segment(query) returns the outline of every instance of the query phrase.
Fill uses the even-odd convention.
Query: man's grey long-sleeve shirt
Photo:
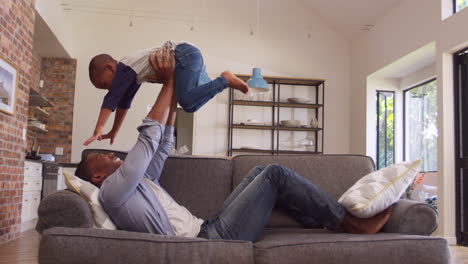
[[[130,152],[128,153],[124,162],[119,168],[102,183],[100,190],[99,199],[104,209],[119,229],[130,231],[155,233],[165,235],[175,235],[173,228],[165,211],[153,190],[143,178],[147,178],[156,184],[160,186],[159,181],[165,161],[173,144],[173,126],[164,126],[157,122],[147,117],[138,128],[139,134],[137,142]]]

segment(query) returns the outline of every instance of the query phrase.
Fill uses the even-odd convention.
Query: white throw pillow
[[[116,227],[101,205],[98,198],[100,190],[99,188],[89,182],[85,181],[74,175],[70,175],[64,171],[65,183],[68,189],[78,194],[87,201],[91,208],[93,215],[94,224],[97,228],[114,230],[118,229]]]
[[[364,218],[368,218],[374,216],[387,208],[394,203],[398,201],[409,185],[413,182],[414,178],[419,171],[421,160],[406,162],[398,164],[394,164],[387,167],[371,173],[365,176],[359,180],[342,195],[338,201],[341,204],[346,208],[348,212],[357,217]]]

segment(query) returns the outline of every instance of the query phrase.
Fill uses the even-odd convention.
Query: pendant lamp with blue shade
[[[261,69],[259,68],[253,68],[253,73],[251,77],[247,82],[247,85],[253,90],[251,91],[260,92],[267,92],[270,88],[268,84],[264,79],[261,73]]]

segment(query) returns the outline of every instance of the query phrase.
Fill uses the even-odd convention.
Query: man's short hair
[[[93,174],[90,168],[89,167],[89,159],[86,157],[79,163],[75,172],[75,175],[81,179],[93,183],[91,182],[92,174]]]
[[[101,72],[104,64],[112,62],[116,62],[115,61],[110,55],[106,54],[100,54],[95,56],[91,59],[91,60],[89,64],[89,76],[90,80],[93,80],[96,75]]]

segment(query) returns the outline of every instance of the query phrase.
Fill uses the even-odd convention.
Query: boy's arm
[[[128,111],[128,109],[124,108],[117,108],[113,126],[110,132],[106,134],[101,136],[101,139],[98,138],[98,140],[106,139],[110,139],[110,144],[113,144],[114,140],[114,139],[116,136]]]
[[[106,122],[113,110],[105,108],[101,108],[97,123],[94,131],[93,136],[92,136],[84,142],[85,147],[86,146],[90,144],[92,142],[97,139],[100,140],[101,138],[103,129]]]

